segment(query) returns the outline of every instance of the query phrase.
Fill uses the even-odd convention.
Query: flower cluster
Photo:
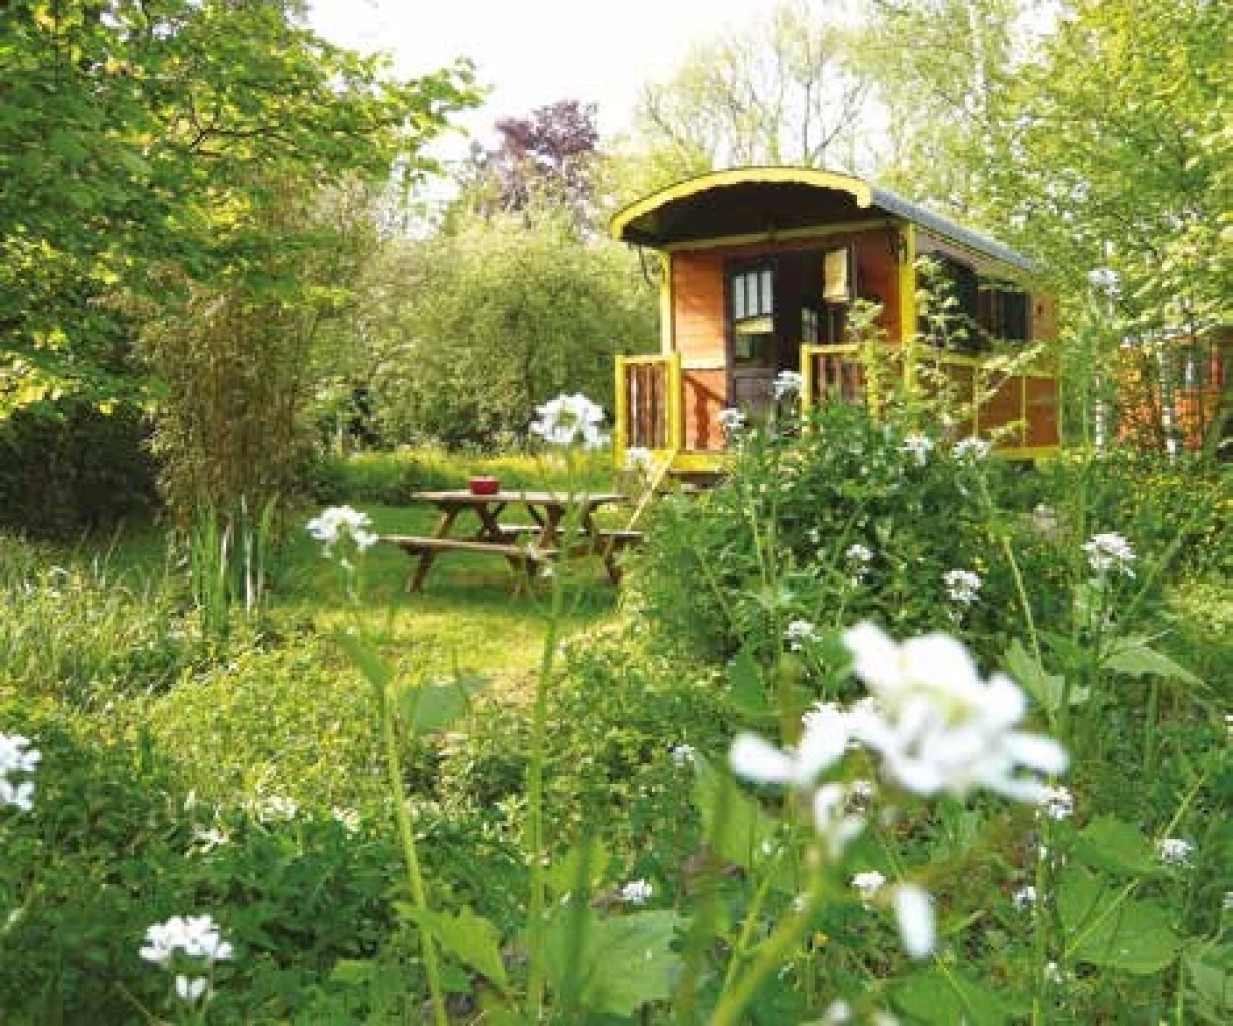
[[[803,376],[799,373],[791,371],[780,371],[773,383],[773,390],[775,399],[780,400],[790,395],[798,395],[802,391],[804,384]]]
[[[1061,821],[1069,818],[1073,815],[1075,799],[1071,791],[1063,786],[1048,786],[1043,788],[1037,800],[1038,812],[1054,820]]]
[[[629,471],[648,472],[653,469],[653,457],[651,451],[644,447],[631,447],[626,450],[625,457],[625,469]]]
[[[746,416],[741,410],[734,408],[726,408],[719,411],[717,415],[717,421],[724,432],[730,435],[737,435],[746,425]]]
[[[349,506],[340,506],[330,507],[308,522],[307,529],[312,537],[323,543],[324,555],[328,558],[332,556],[335,545],[349,540],[358,551],[364,551],[378,540],[376,535],[369,530],[371,523],[369,516]]]
[[[1118,573],[1130,577],[1134,577],[1133,564],[1136,558],[1134,551],[1124,536],[1113,532],[1096,534],[1081,547],[1087,555],[1090,567],[1098,574]]]
[[[12,805],[23,811],[30,811],[33,803],[34,783],[29,779],[14,781],[9,775],[35,772],[42,755],[38,750],[30,748],[30,740],[21,735],[11,735],[0,733],[0,806]]]
[[[653,886],[644,879],[636,879],[623,885],[618,894],[619,899],[624,902],[637,905],[645,904],[653,895]]]
[[[947,571],[943,578],[949,600],[965,606],[973,604],[977,599],[982,583],[982,577],[974,571],[959,569]]]
[[[809,643],[817,642],[820,638],[816,626],[810,622],[803,620],[793,620],[786,625],[785,632],[785,638],[788,642],[791,649],[795,651],[800,651]]]
[[[187,1003],[194,1004],[205,995],[209,987],[209,977],[215,963],[232,958],[233,946],[223,938],[220,930],[209,915],[185,917],[175,916],[162,923],[149,926],[145,936],[145,944],[140,950],[141,957],[166,969],[171,968],[173,961],[188,971],[176,973],[174,984],[176,994]]]
[[[915,433],[907,436],[903,442],[902,451],[913,457],[918,466],[925,466],[928,461],[928,457],[935,444],[933,440],[926,435]]]
[[[1187,867],[1191,864],[1191,857],[1194,851],[1194,846],[1191,842],[1178,838],[1164,838],[1157,843],[1157,854],[1160,861],[1166,866]]]
[[[1066,751],[1050,738],[1015,730],[1026,711],[1026,699],[1015,683],[999,673],[984,681],[963,644],[946,635],[934,634],[898,643],[868,622],[844,632],[844,642],[854,658],[854,671],[872,694],[848,709],[835,704],[818,703],[803,717],[800,744],[783,751],[751,734],[739,734],[730,751],[730,764],[736,774],[761,783],[785,785],[810,798],[814,824],[827,856],[835,861],[866,826],[851,786],[833,782],[818,783],[822,774],[839,762],[851,744],[862,746],[880,756],[883,774],[903,790],[927,797],[944,793],[962,798],[981,787],[1015,800],[1039,801],[1045,787],[1038,774],[1059,774],[1067,765]],[[935,932],[931,899],[926,891],[910,883],[895,886],[893,902],[904,947],[912,957],[924,957],[932,950]]]
[[[988,457],[992,450],[992,444],[987,440],[976,437],[969,437],[961,440],[955,444],[952,451],[955,459],[965,462],[978,462]]]
[[[1044,786],[1036,776],[1017,776],[1019,766],[1044,774],[1060,773],[1068,765],[1065,750],[1053,740],[1014,729],[1026,712],[1026,698],[1011,678],[996,673],[984,682],[964,645],[949,636],[935,633],[897,644],[876,626],[866,623],[846,631],[843,640],[855,658],[854,670],[878,701],[878,713],[861,715],[855,722],[856,740],[882,755],[884,772],[902,788],[920,795],[947,793],[961,798],[981,786],[1013,800],[1038,801]]]
[[[596,449],[605,445],[608,438],[598,429],[604,418],[603,409],[581,394],[559,396],[537,408],[539,418],[530,425],[530,433],[541,436],[548,444],[564,447],[580,444],[584,449]]]
[[[1017,889],[1012,896],[1012,904],[1016,911],[1023,912],[1027,911],[1035,905],[1037,898],[1037,893],[1034,886],[1028,885]]]
[[[880,872],[876,870],[859,872],[852,877],[851,886],[858,892],[863,903],[867,904],[872,901],[887,882],[886,877]]]

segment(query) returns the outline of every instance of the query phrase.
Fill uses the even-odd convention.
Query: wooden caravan
[[[994,374],[991,350],[994,338],[1015,348],[1055,337],[1055,302],[1031,290],[1032,264],[1010,249],[896,195],[855,178],[811,169],[763,166],[715,172],[670,186],[620,211],[610,223],[613,237],[659,254],[661,345],[658,355],[619,358],[617,372],[616,457],[620,466],[629,447],[651,449],[658,463],[684,473],[722,470],[725,439],[717,417],[724,408],[739,407],[756,414],[773,402],[773,382],[782,371],[799,372],[805,381],[800,401],[807,405],[828,394],[855,401],[872,401],[866,349],[854,344],[847,327],[855,301],[877,302],[884,355],[898,360],[905,382],[917,382],[914,352],[924,350],[967,401],[958,431],[995,439],[1002,454],[1030,459],[1053,451],[1059,443],[1056,375],[1042,368]],[[927,255],[935,258],[969,330],[941,352],[918,329],[917,258]]]

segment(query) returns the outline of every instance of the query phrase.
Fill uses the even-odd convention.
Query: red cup
[[[467,484],[472,494],[479,495],[490,495],[497,494],[500,489],[500,483],[497,478],[484,476],[472,477]]]

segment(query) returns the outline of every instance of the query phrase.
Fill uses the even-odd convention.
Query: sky
[[[693,44],[761,16],[772,7],[767,0],[424,0],[311,0],[312,22],[317,31],[336,43],[367,52],[384,49],[393,53],[399,73],[411,76],[441,67],[464,55],[476,62],[478,82],[493,87],[485,106],[465,120],[473,130],[485,133],[499,117],[525,115],[534,109],[566,98],[597,103],[600,132],[609,136],[626,128],[642,83],[669,78]]]

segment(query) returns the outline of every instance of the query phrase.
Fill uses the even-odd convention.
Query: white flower
[[[1093,289],[1106,293],[1111,296],[1116,296],[1120,290],[1120,280],[1116,271],[1106,267],[1093,269],[1088,275],[1088,283]]]
[[[31,748],[29,739],[21,734],[0,734],[0,806],[11,805],[23,811],[30,811],[33,806],[34,783],[30,780],[10,780],[10,774],[25,774],[35,772],[41,760],[41,753],[36,749]]]
[[[581,394],[559,396],[536,408],[539,418],[530,425],[529,431],[541,437],[550,444],[565,447],[580,443],[586,449],[600,448],[607,440],[598,428],[604,417],[603,409]]]
[[[737,434],[744,428],[746,421],[746,416],[741,410],[734,408],[726,408],[719,411],[717,415],[717,420],[721,428],[728,434]]]
[[[901,884],[895,889],[894,904],[901,939],[905,950],[913,959],[921,959],[932,953],[936,942],[936,934],[932,900],[927,891],[915,884]]]
[[[1037,801],[1039,811],[1050,818],[1059,821],[1070,818],[1074,811],[1074,797],[1070,790],[1061,786],[1048,786],[1043,788]]]
[[[175,979],[175,990],[178,996],[186,1002],[192,1004],[199,1000],[207,989],[207,980],[203,977],[192,978],[179,973]]]
[[[288,797],[274,795],[249,804],[250,808],[262,823],[294,820],[299,808],[298,803],[293,799]]]
[[[793,620],[787,624],[785,631],[785,638],[789,643],[790,648],[794,651],[800,651],[808,644],[821,640],[815,625],[806,620]]]
[[[958,460],[968,462],[976,462],[987,458],[992,450],[992,444],[987,440],[976,437],[968,437],[957,442],[953,448],[953,456]]]
[[[851,886],[859,892],[862,902],[868,904],[877,894],[886,883],[886,878],[880,871],[873,870],[856,873],[851,880]]]
[[[860,564],[867,564],[873,560],[873,551],[864,545],[859,543],[855,543],[848,548],[845,553],[845,558],[850,562]]]
[[[1188,867],[1194,850],[1194,845],[1186,840],[1178,838],[1164,838],[1157,843],[1157,851],[1158,857],[1162,863],[1169,866]]]
[[[152,925],[146,931],[145,944],[139,952],[142,958],[165,967],[179,949],[187,957],[214,962],[229,959],[233,952],[232,946],[222,938],[220,930],[209,915],[184,917],[174,916],[163,923]]]
[[[1034,508],[1030,516],[1031,525],[1037,532],[1046,537],[1054,537],[1057,533],[1059,525],[1057,514],[1054,508],[1044,503],[1039,503]]]
[[[1090,567],[1102,575],[1111,571],[1130,577],[1134,577],[1133,564],[1136,558],[1135,553],[1123,535],[1112,532],[1096,534],[1081,547],[1087,553]]]
[[[644,879],[636,879],[625,884],[618,893],[618,897],[622,901],[632,904],[640,905],[645,903],[651,898],[653,891],[652,885]]]
[[[1036,776],[1018,776],[1019,766],[1043,774],[1059,774],[1068,765],[1065,750],[1053,739],[1012,729],[1026,713],[1026,698],[1010,677],[996,673],[985,683],[963,644],[946,635],[931,634],[898,644],[877,627],[867,622],[845,632],[843,641],[854,656],[854,671],[879,703],[848,723],[853,738],[882,755],[884,772],[901,787],[920,795],[948,793],[961,798],[980,786],[1015,800],[1037,801],[1044,785]]]
[[[1222,907],[1223,911],[1233,911],[1233,891],[1225,891],[1223,895]]]
[[[948,596],[952,601],[964,605],[970,605],[976,601],[983,582],[981,576],[974,571],[959,569],[946,571],[943,577]]]
[[[361,817],[359,812],[354,809],[334,806],[331,812],[332,819],[340,824],[347,834],[357,834],[361,828]]]
[[[332,555],[333,547],[344,539],[349,539],[360,552],[364,551],[378,540],[376,535],[367,529],[372,525],[369,516],[346,505],[328,508],[307,523],[306,527],[310,535],[317,540],[322,542],[324,555],[328,558]]]
[[[696,754],[696,750],[693,746],[686,743],[679,743],[671,749],[671,756],[673,761],[676,766],[681,767],[692,765],[695,759]]]
[[[781,371],[774,380],[773,385],[774,396],[776,400],[780,400],[789,395],[796,395],[800,393],[804,384],[804,378],[800,373],[789,371]]]
[[[852,1021],[852,1009],[848,1002],[838,999],[828,1006],[823,1015],[821,1022],[823,1026],[841,1026]]]
[[[229,843],[229,836],[217,826],[207,829],[198,828],[194,830],[193,839],[194,844],[200,846],[201,852],[208,852],[219,846]]]
[[[902,447],[902,451],[912,456],[919,467],[927,464],[929,454],[933,449],[935,444],[933,440],[927,436],[919,433],[914,433],[906,436]]]
[[[851,781],[848,786],[850,801],[850,805],[861,808],[866,807],[876,798],[876,788],[873,782],[864,778]]]
[[[651,451],[644,447],[631,447],[626,450],[625,457],[625,469],[633,471],[649,471],[653,465],[653,459]]]
[[[1034,886],[1029,885],[1020,888],[1014,892],[1011,899],[1013,907],[1018,911],[1022,912],[1031,908],[1035,905],[1037,896]]]
[[[781,751],[755,735],[744,733],[737,736],[730,751],[730,766],[740,776],[761,783],[784,784],[802,790],[810,788],[819,775],[842,758],[850,735],[849,716],[837,706],[819,703],[802,717],[803,730],[799,745],[794,749]]]

